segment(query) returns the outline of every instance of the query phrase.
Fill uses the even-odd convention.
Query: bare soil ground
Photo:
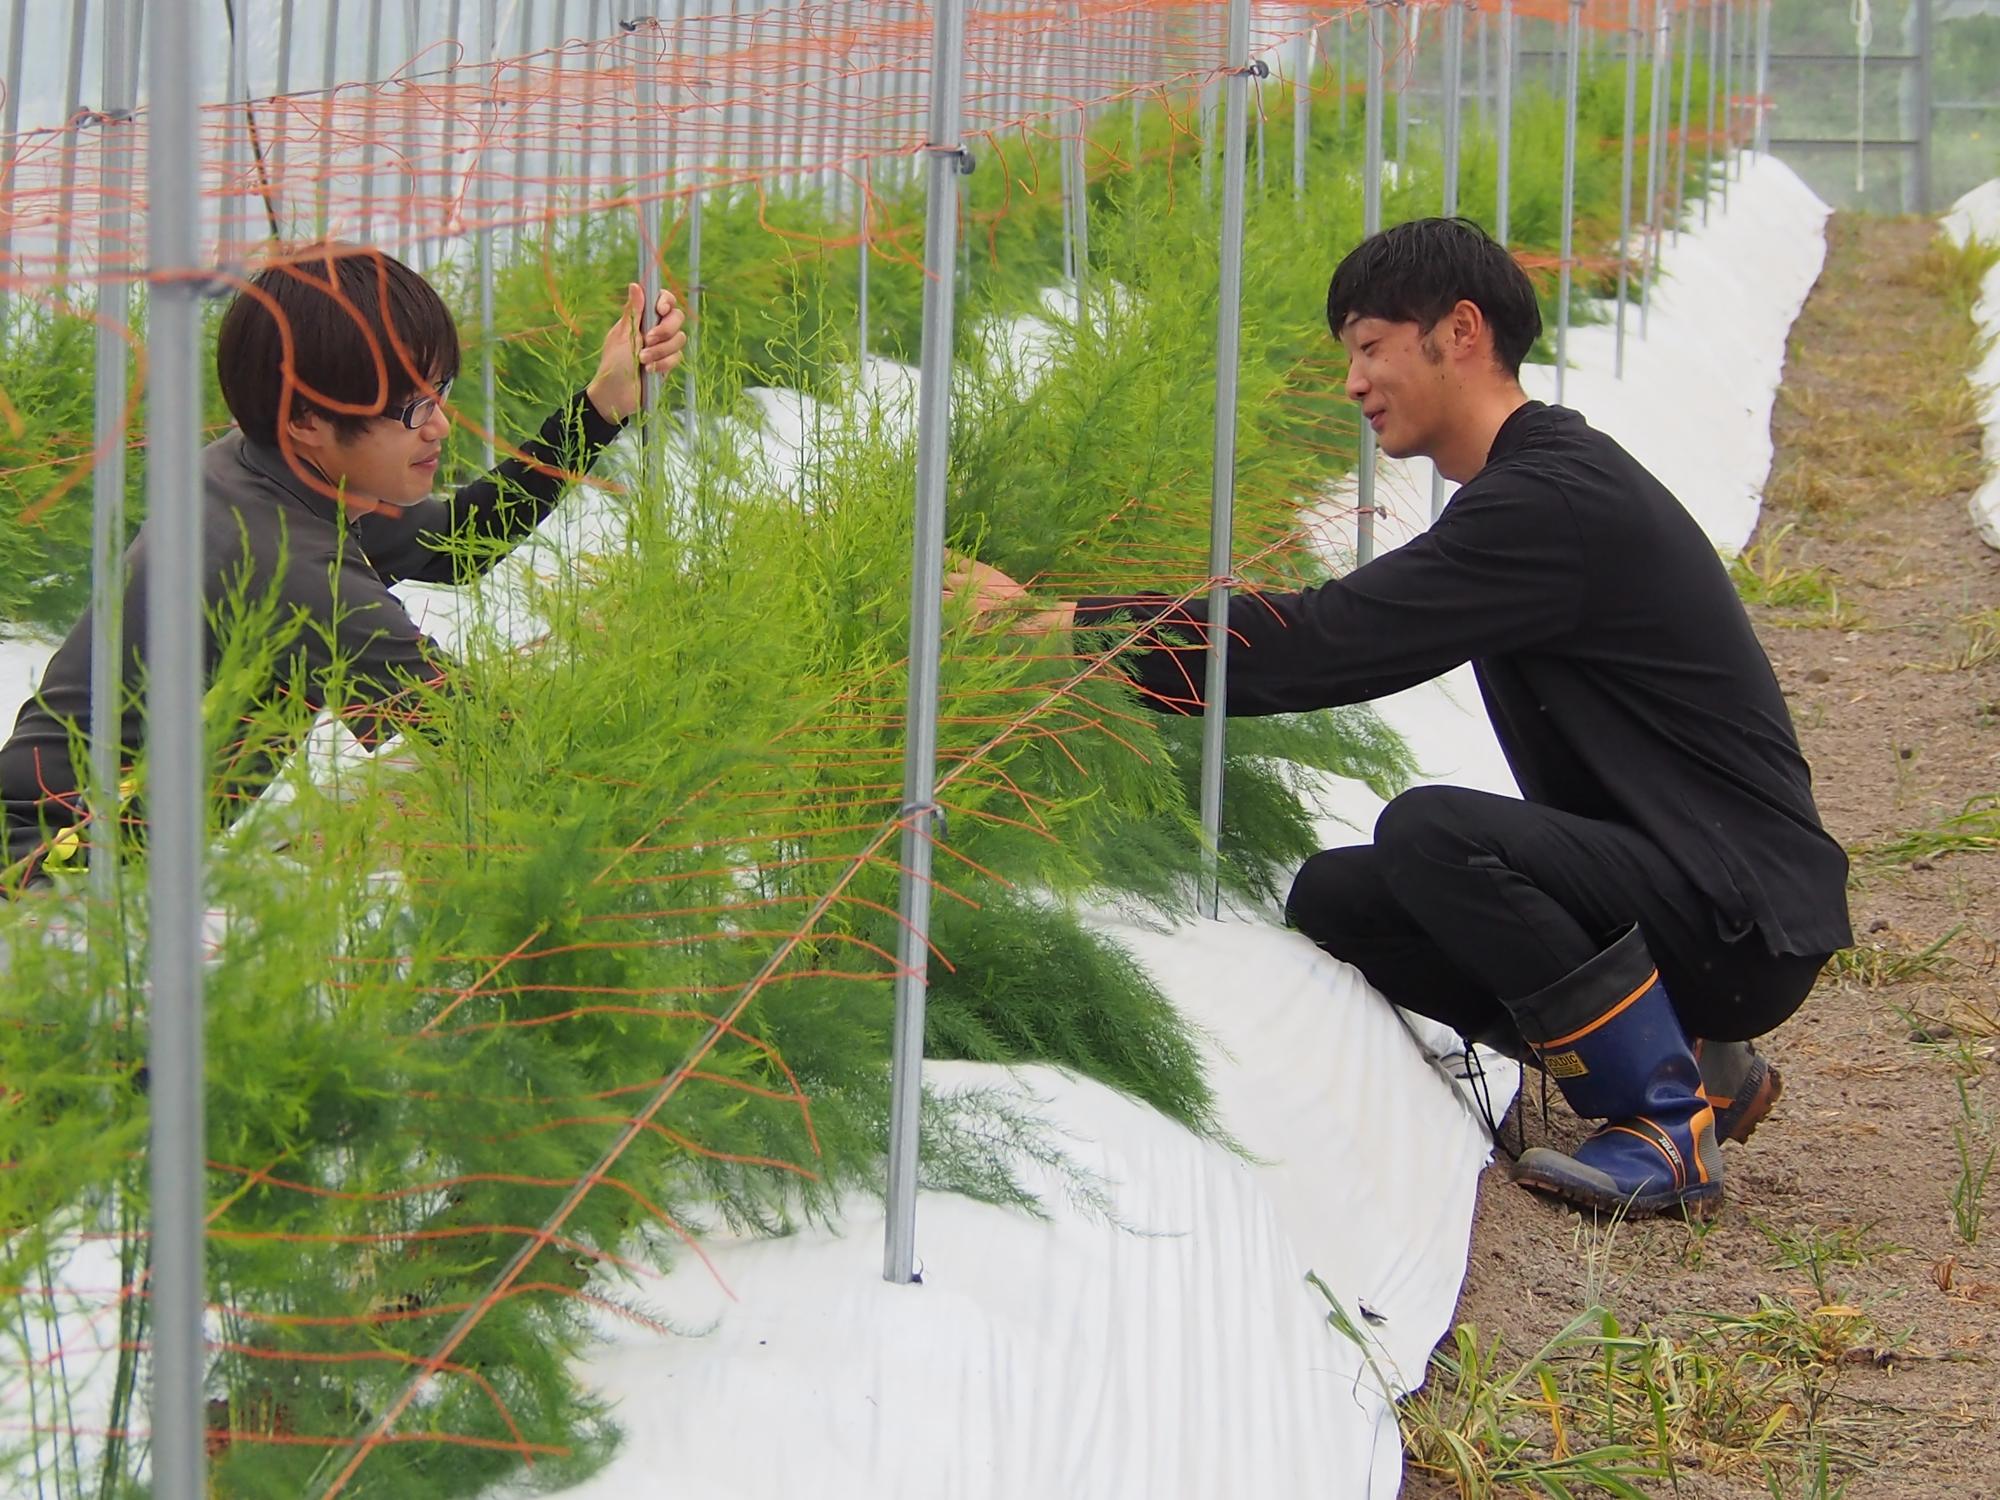
[[[1933,834],[1897,851],[1882,848],[1910,831],[1937,830],[1976,797],[2000,792],[2000,555],[1980,546],[1965,512],[1979,447],[1962,381],[1970,323],[1939,282],[1928,221],[1835,216],[1826,268],[1795,329],[1773,429],[1778,453],[1765,517],[1738,578],[1792,707],[1828,827],[1855,857],[1850,895],[1858,947],[1834,962],[1801,1012],[1760,1046],[1783,1069],[1785,1095],[1753,1140],[1726,1148],[1728,1204],[1712,1223],[1591,1224],[1512,1185],[1501,1161],[1483,1179],[1459,1321],[1504,1341],[1497,1369],[1515,1369],[1584,1308],[1598,1303],[1659,1341],[1660,1369],[1703,1392],[1668,1409],[1676,1478],[1635,1481],[1641,1495],[1765,1496],[1845,1495],[1853,1500],[2000,1494],[2000,1169],[1985,1200],[1975,1194],[2000,1132],[1999,1022],[2000,816],[1969,831],[1994,836],[1985,848],[1950,849]],[[1531,1381],[1503,1424],[1543,1456],[1607,1440],[1588,1420],[1611,1426],[1584,1360]],[[1415,1453],[1404,1493],[1421,1498],[1532,1489],[1501,1470],[1470,1486],[1446,1474]],[[1576,1141],[1584,1128],[1531,1078],[1523,1100],[1527,1140]],[[1655,1412],[1612,1436],[1644,1447],[1662,1428]],[[1436,1400],[1452,1382],[1433,1365]]]

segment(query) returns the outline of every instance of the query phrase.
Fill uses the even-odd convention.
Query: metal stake
[[[323,239],[333,237],[332,143],[335,132],[336,106],[335,92],[339,8],[329,0],[323,29],[321,83],[321,138],[317,187],[318,233]],[[145,12],[142,7],[138,15],[142,22]],[[486,0],[490,6],[498,0]]]
[[[1457,216],[1459,193],[1462,65],[1464,13],[1460,0],[1451,0],[1446,13],[1443,66],[1443,186],[1441,212],[1447,218]],[[1431,480],[1431,516],[1434,521],[1441,513],[1446,503],[1444,475],[1433,466]]]
[[[490,195],[482,191],[478,212],[482,226],[477,237],[477,265],[481,335],[481,384],[485,432],[482,443],[484,468],[490,472],[496,461],[495,432],[497,425],[495,366],[495,334],[492,202]],[[480,44],[487,71],[489,134],[492,120],[497,114],[498,0],[482,0],[480,23]]]
[[[1679,124],[1675,148],[1673,242],[1677,246],[1683,221],[1685,185],[1687,176],[1689,116],[1692,90],[1694,19],[1691,7],[1685,19],[1682,41],[1683,52]]]
[[[1706,106],[1706,137],[1704,145],[1704,176],[1702,206],[1702,220],[1705,227],[1709,221],[1711,199],[1714,193],[1715,147],[1717,129],[1718,45],[1719,12],[1714,0],[1709,0],[1707,11],[1706,46],[1707,101]]]
[[[1665,44],[1668,0],[1655,0],[1652,34],[1645,197],[1647,212],[1647,233],[1644,244],[1644,263],[1640,301],[1640,331],[1642,339],[1649,335],[1650,293],[1656,266],[1660,224],[1661,194],[1658,178],[1661,160],[1660,131],[1664,109],[1663,98],[1662,61],[1666,54]]]
[[[1625,82],[1621,162],[1619,255],[1614,362],[1614,376],[1622,380],[1625,355],[1630,256],[1631,209],[1638,53],[1640,38],[1640,0],[1628,0]]]
[[[88,869],[93,918],[90,929],[94,974],[107,973],[112,944],[124,945],[113,911],[118,892],[121,759],[126,452],[129,350],[124,336],[130,313],[129,286],[123,276],[107,273],[100,263],[97,279],[93,431],[94,444],[92,526],[91,681],[89,826],[94,830]],[[132,126],[119,118],[134,105],[125,40],[132,0],[105,0],[102,89],[106,119],[100,126],[100,257],[128,233]]]
[[[1224,85],[1224,173],[1220,259],[1215,422],[1212,469],[1208,615],[1208,653],[1203,723],[1200,811],[1204,842],[1202,908],[1211,919],[1219,915],[1220,893],[1219,863],[1226,726],[1227,625],[1233,550],[1234,475],[1241,326],[1240,312],[1246,181],[1245,151],[1249,76],[1249,0],[1229,0],[1227,69]]]
[[[378,99],[374,88],[381,78],[380,52],[383,0],[369,0],[366,36],[366,79],[368,90],[370,120],[363,152],[362,192],[360,235],[364,243],[372,240],[373,211],[380,187],[375,170],[376,147],[373,117]]]
[[[517,255],[523,241],[525,229],[527,170],[527,147],[524,134],[518,132],[509,159],[514,182],[511,244]],[[533,49],[535,0],[518,0],[519,22],[515,51],[518,58],[525,59]],[[526,62],[520,64],[525,71]]]
[[[153,1494],[161,1500],[199,1500],[206,1494],[203,1221],[205,1205],[201,938],[205,812],[202,766],[202,612],[199,438],[201,411],[198,225],[197,5],[194,0],[154,0],[159,9],[151,29],[148,173],[150,289],[147,483],[152,528],[148,581],[148,718],[149,924],[150,1284],[154,1320],[150,1411]]]
[[[1409,97],[1414,80],[1419,22],[1415,9],[1405,0],[1391,0],[1397,6],[1398,22],[1398,66],[1396,91],[1395,160],[1399,189],[1403,186],[1408,153],[1409,115]]]
[[[1316,32],[1310,28],[1300,33],[1295,44],[1293,100],[1294,104],[1293,135],[1293,189],[1295,201],[1303,203],[1306,183],[1306,165],[1310,134],[1311,79]]]
[[[230,30],[224,98],[231,104],[239,104],[249,97],[248,75],[249,5],[239,6]],[[242,198],[232,193],[218,200],[217,209],[220,248],[224,263],[234,263],[242,257],[238,241],[244,237]],[[233,108],[227,116],[226,170],[233,186],[243,178],[249,155],[242,122]]]
[[[19,110],[23,72],[27,0],[13,0],[9,21],[5,100],[0,105],[0,131],[4,131],[7,144],[6,179],[12,180],[18,156]],[[7,263],[11,249],[12,215],[0,215],[0,336],[4,336],[11,327],[9,296],[7,285]]]
[[[1729,185],[1734,171],[1736,110],[1733,73],[1735,39],[1733,0],[1722,0],[1722,75],[1723,111],[1722,130],[1723,152],[1721,183],[1721,207],[1727,213],[1729,201]]]
[[[884,1278],[903,1285],[916,1280],[915,1227],[932,858],[941,646],[945,494],[951,413],[951,363],[957,211],[955,177],[966,161],[960,137],[964,15],[963,0],[938,0],[934,8],[927,159],[927,221],[911,596],[911,631],[905,760],[898,967],[896,983]]]
[[[1768,112],[1771,10],[1771,0],[1759,0],[1756,41],[1755,84],[1756,90],[1754,148],[1761,155],[1769,152]]]
[[[1919,213],[1931,212],[1933,185],[1933,65],[1935,18],[1932,0],[1913,0],[1914,62],[1911,66],[1910,103],[1916,146],[1910,177],[1910,210]]]
[[[1504,247],[1510,242],[1510,186],[1513,86],[1516,35],[1511,0],[1501,0],[1498,15],[1498,85],[1496,143],[1496,202],[1494,238]]]
[[[688,442],[691,448],[699,436],[696,376],[696,355],[699,332],[701,285],[703,191],[698,185],[688,197],[688,275],[686,304],[686,340],[682,364],[684,376],[685,427]]]
[[[1338,75],[1337,86],[1339,130],[1343,138],[1348,128],[1349,120],[1349,68],[1348,63],[1349,35],[1352,23],[1352,13],[1342,18],[1338,36]]]
[[[872,159],[868,154],[867,121],[872,118],[877,92],[874,82],[877,70],[871,67],[864,71],[860,80],[863,122],[857,129],[857,144],[861,154],[857,200],[859,255],[857,287],[858,305],[858,343],[857,376],[865,377],[870,338],[870,287],[872,189]]]
[[[1446,16],[1443,63],[1444,73],[1444,96],[1442,114],[1443,186],[1441,212],[1446,218],[1458,215],[1462,114],[1460,97],[1463,71],[1463,35],[1465,16],[1460,0],[1451,0]]]
[[[399,170],[396,178],[399,188],[396,214],[398,258],[422,268],[427,269],[436,246],[418,231],[422,182],[417,170],[419,125],[417,93],[406,80],[400,86],[404,96],[404,106],[399,116]],[[404,0],[404,64],[415,58],[420,43],[419,0]]]
[[[59,203],[66,205],[71,201],[74,189],[78,135],[77,116],[80,109],[88,8],[88,0],[72,0],[64,110],[64,132],[66,139],[60,163]],[[64,300],[68,298],[68,275],[72,230],[69,215],[63,214],[58,217],[56,244],[56,262]]]
[[[1068,256],[1076,303],[1077,327],[1081,329],[1088,326],[1087,291],[1089,273],[1088,258],[1088,208],[1085,137],[1089,122],[1081,106],[1075,113],[1075,128],[1063,145],[1065,173]],[[1080,7],[1073,4],[1068,8],[1072,25],[1081,28]]]
[[[273,130],[274,139],[270,154],[272,179],[281,185],[285,176],[287,138],[290,115],[288,97],[291,91],[292,62],[295,34],[295,0],[281,0],[276,75],[274,93],[277,98],[288,102],[277,106],[286,113],[277,117],[283,122]],[[286,204],[288,225],[290,217],[290,202]]]
[[[1383,10],[1390,0],[1367,0],[1368,54],[1365,82],[1364,130],[1364,235],[1373,235],[1381,230],[1384,120],[1383,115],[1384,72],[1386,67]],[[1356,565],[1365,565],[1375,556],[1375,504],[1377,449],[1374,431],[1365,421],[1358,421],[1359,435],[1357,472]]]
[[[1570,0],[1565,81],[1565,120],[1561,220],[1561,256],[1557,318],[1555,389],[1556,404],[1562,404],[1565,385],[1567,344],[1570,319],[1570,301],[1573,272],[1575,174],[1582,8],[1586,0]]]

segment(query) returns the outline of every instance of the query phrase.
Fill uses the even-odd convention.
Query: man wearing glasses
[[[236,425],[203,452],[206,668],[212,675],[223,656],[223,616],[262,605],[284,641],[249,694],[251,714],[294,693],[312,713],[331,707],[371,750],[395,731],[391,700],[416,685],[440,681],[450,665],[390,590],[398,581],[461,584],[484,572],[534,529],[640,406],[643,374],[663,377],[680,362],[683,316],[663,290],[653,328],[637,333],[645,294],[632,284],[624,312],[607,334],[596,375],[503,464],[447,497],[432,494],[442,446],[451,425],[443,404],[461,360],[455,324],[437,292],[412,270],[376,250],[325,244],[260,271],[226,309],[217,338],[220,389]],[[87,612],[59,648],[0,754],[0,896],[9,895],[83,853],[81,791],[71,746],[90,724],[90,618]],[[128,550],[122,650],[126,702],[121,731],[121,764],[129,767],[143,743],[148,521]],[[224,778],[229,805],[247,803],[288,745],[267,743],[237,760]]]

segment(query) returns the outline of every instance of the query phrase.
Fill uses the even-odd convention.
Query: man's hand
[[[609,422],[622,423],[640,409],[641,373],[664,378],[680,363],[685,345],[684,314],[670,291],[662,290],[656,300],[657,323],[640,338],[637,332],[644,305],[644,292],[637,283],[629,284],[624,311],[605,336],[599,367],[585,391],[594,409]]]
[[[947,553],[943,596],[947,606],[967,600],[977,623],[986,624],[1011,619],[1014,632],[1021,634],[1043,634],[1067,631],[1074,625],[1075,604],[1066,601],[1044,610],[1035,611],[1029,591],[998,568],[952,553]]]

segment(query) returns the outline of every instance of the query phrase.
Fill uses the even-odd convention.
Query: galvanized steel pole
[[[125,942],[111,913],[118,894],[121,757],[126,455],[130,295],[126,276],[105,270],[102,257],[128,234],[133,125],[127,117],[136,100],[125,42],[132,0],[106,0],[102,57],[103,122],[99,132],[100,223],[96,313],[93,436],[90,761],[89,825],[92,829],[88,874],[92,905],[90,932],[95,973],[102,973],[111,945]]]
[[[1085,136],[1088,126],[1086,111],[1080,106],[1075,112],[1075,131],[1063,142],[1063,156],[1068,257],[1076,303],[1076,317],[1079,329],[1088,325],[1087,299],[1089,274]],[[1081,31],[1080,6],[1073,4],[1068,8],[1073,29]]]
[[[1717,135],[1718,43],[1719,12],[1715,0],[1708,0],[1706,35],[1707,90],[1702,215],[1704,226],[1709,222],[1710,201],[1714,194],[1715,160],[1715,144]]]
[[[1570,320],[1570,301],[1573,270],[1575,188],[1581,23],[1584,0],[1570,0],[1565,81],[1565,114],[1561,212],[1561,258],[1558,293],[1555,386],[1556,404],[1562,403],[1565,389],[1567,345]]]
[[[1640,331],[1642,339],[1649,335],[1651,286],[1657,265],[1662,192],[1659,181],[1661,162],[1660,132],[1665,109],[1662,63],[1667,55],[1665,45],[1668,0],[1654,0],[1655,8],[1651,30],[1651,59],[1645,190],[1647,233],[1644,243],[1644,258],[1640,298]]]
[[[1306,184],[1306,166],[1310,134],[1310,112],[1315,30],[1310,27],[1300,33],[1295,43],[1293,91],[1293,192],[1295,201],[1303,202]]]
[[[417,94],[406,79],[400,86],[404,94],[403,108],[399,115],[398,172],[394,180],[398,186],[396,213],[398,257],[424,271],[431,265],[437,246],[421,232],[419,222],[422,181],[414,166],[419,157],[418,138],[420,131]],[[404,61],[396,70],[403,73],[416,55],[420,42],[419,0],[404,0]]]
[[[1364,235],[1373,235],[1381,230],[1383,153],[1383,100],[1386,51],[1383,34],[1385,0],[1368,0],[1367,18],[1368,32],[1364,117]],[[1375,497],[1378,454],[1373,428],[1357,417],[1359,436],[1357,471],[1356,553],[1357,565],[1371,561],[1375,552]]]
[[[373,212],[379,189],[375,168],[376,154],[376,132],[373,116],[378,99],[375,89],[381,73],[380,53],[383,0],[369,0],[366,34],[366,75],[369,122],[364,135],[360,237],[365,242],[372,240]]]
[[[1916,144],[1912,159],[1911,193],[1914,212],[1928,213],[1932,211],[1934,110],[1933,105],[1933,61],[1935,22],[1932,0],[1913,0],[1914,62],[1910,65],[1912,125]]]
[[[89,0],[72,0],[64,98],[63,130],[66,137],[60,158],[58,204],[67,205],[71,200],[74,188],[79,134],[78,115],[80,111]],[[66,301],[68,297],[68,274],[72,229],[70,217],[66,212],[58,215],[56,238],[56,261],[63,284],[59,292]]]
[[[1768,109],[1769,85],[1770,37],[1772,0],[1759,0],[1756,40],[1755,84],[1756,91],[1754,147],[1759,154],[1768,153],[1769,145]]]
[[[1233,521],[1238,383],[1241,333],[1241,292],[1246,184],[1246,122],[1249,81],[1249,0],[1230,0],[1224,98],[1225,120],[1218,318],[1215,421],[1212,464],[1208,615],[1208,647],[1201,762],[1200,813],[1204,841],[1202,907],[1211,919],[1220,913],[1220,849],[1226,720],[1227,626],[1233,558]]]
[[[250,16],[247,1],[239,7],[232,6],[224,98],[232,105],[239,105],[248,98],[248,49]],[[232,193],[218,199],[217,210],[221,259],[226,265],[240,259],[239,239],[244,237],[242,198]],[[224,117],[228,124],[226,168],[232,187],[242,179],[250,154],[234,108]]]
[[[481,343],[481,386],[485,433],[482,441],[483,467],[490,472],[496,461],[495,433],[497,429],[495,362],[494,257],[493,204],[491,194],[482,189],[478,211],[482,226],[477,235],[477,265]],[[482,0],[480,23],[480,49],[486,69],[488,131],[498,113],[498,0]]]
[[[1478,10],[1474,2],[1476,47],[1475,51],[1476,63],[1474,95],[1478,111],[1478,124],[1483,131],[1490,123],[1491,105],[1489,55],[1489,20],[1482,10]]]
[[[927,157],[927,216],[911,596],[911,632],[906,733],[898,954],[892,1060],[885,1280],[905,1285],[917,1279],[915,1242],[932,857],[932,830],[940,814],[935,802],[946,483],[951,414],[951,370],[958,204],[954,180],[968,162],[960,138],[965,0],[938,0],[934,8]]]
[[[1721,183],[1721,207],[1727,213],[1729,201],[1729,185],[1732,178],[1735,153],[1734,53],[1735,43],[1734,8],[1731,0],[1723,0],[1721,17],[1722,37],[1722,79],[1723,113],[1721,132],[1723,148]]]
[[[634,74],[634,101],[639,133],[635,151],[634,213],[636,222],[634,278],[647,295],[642,323],[650,326],[660,275],[660,229],[664,216],[664,205],[649,204],[644,195],[659,178],[660,169],[655,150],[657,116],[657,31],[643,21],[633,26],[631,54]],[[637,419],[641,476],[645,481],[656,477],[659,448],[655,438],[654,404],[658,393],[658,377],[641,371],[641,405]]]
[[[524,138],[517,137],[509,160],[514,182],[511,246],[517,254],[523,241],[527,182],[527,146]],[[519,23],[515,47],[516,58],[525,59],[533,48],[535,0],[514,0],[519,9],[518,16]],[[524,60],[520,65],[525,70],[526,64]]]
[[[1451,218],[1458,214],[1461,112],[1459,95],[1462,82],[1463,33],[1464,15],[1462,0],[1448,0],[1445,29],[1443,71],[1443,183],[1441,214]],[[1446,504],[1444,475],[1432,466],[1430,515],[1435,521]]]
[[[295,37],[295,0],[281,0],[274,94],[278,99],[287,101],[281,108],[287,112],[277,117],[280,122],[274,128],[270,155],[272,178],[281,185],[284,179],[289,116],[289,96],[291,92],[292,59]],[[289,226],[290,206],[287,202],[287,221]]]
[[[24,52],[27,0],[13,0],[9,21],[4,103],[0,103],[0,132],[6,136],[7,157],[3,182],[12,178],[18,154],[19,107],[24,66]],[[7,263],[11,249],[12,215],[0,216],[0,337],[8,331],[10,307],[7,285]]]
[[[551,17],[551,61],[554,100],[544,158],[543,183],[543,211],[545,224],[552,225],[556,220],[558,185],[561,179],[561,148],[568,126],[566,118],[565,77],[567,70],[567,57],[562,44],[566,40],[568,0],[555,0]],[[646,307],[650,315],[653,303],[649,295]]]
[[[1343,137],[1349,125],[1349,75],[1348,56],[1352,14],[1342,17],[1339,30],[1337,82],[1338,116],[1339,130]]]
[[[1409,97],[1413,83],[1417,49],[1418,19],[1410,0],[1391,0],[1397,9],[1397,28],[1398,32],[1395,140],[1395,160],[1398,188],[1403,185],[1408,153],[1409,117]]]
[[[699,436],[699,415],[696,374],[701,293],[703,209],[704,190],[698,184],[689,196],[688,217],[688,278],[686,290],[686,339],[683,363],[685,412],[684,417],[687,440],[691,448]]]
[[[874,89],[870,86],[876,70],[870,66],[861,75],[859,90],[863,103],[863,124],[859,127],[860,179],[857,185],[857,225],[859,240],[857,288],[858,307],[857,348],[857,377],[865,377],[870,337],[870,296],[872,162],[867,153],[869,148],[866,138],[867,121],[874,98]]]
[[[1677,246],[1682,224],[1688,161],[1688,143],[1692,86],[1694,19],[1691,8],[1685,19],[1682,41],[1683,52],[1679,122],[1675,148],[1673,241]]]
[[[1441,212],[1446,218],[1458,214],[1461,144],[1464,10],[1462,0],[1449,0],[1445,21],[1442,129],[1443,183]]]
[[[198,266],[199,142],[196,95],[198,21],[196,0],[158,0],[149,57],[148,248],[150,271],[147,483],[152,532],[147,584],[149,897],[150,1297],[153,1315],[150,1417],[153,1494],[161,1500],[201,1500],[205,1493],[205,1388],[203,1226],[205,1204],[201,929],[205,816],[201,706],[203,665],[199,443],[202,268]]]
[[[337,76],[338,7],[328,0],[322,36],[320,151],[317,184],[317,233],[324,238],[332,238],[333,212],[332,183],[332,144],[335,133],[335,88]],[[143,7],[139,14],[142,21],[145,13]],[[498,0],[486,0],[490,6]]]
[[[1625,81],[1621,159],[1619,256],[1614,364],[1614,376],[1622,380],[1625,355],[1630,260],[1631,210],[1638,51],[1640,42],[1640,0],[1628,0],[1626,43]]]
[[[1515,60],[1515,29],[1511,0],[1499,0],[1498,85],[1496,140],[1496,204],[1494,237],[1504,247],[1510,238],[1510,190],[1513,84]]]

